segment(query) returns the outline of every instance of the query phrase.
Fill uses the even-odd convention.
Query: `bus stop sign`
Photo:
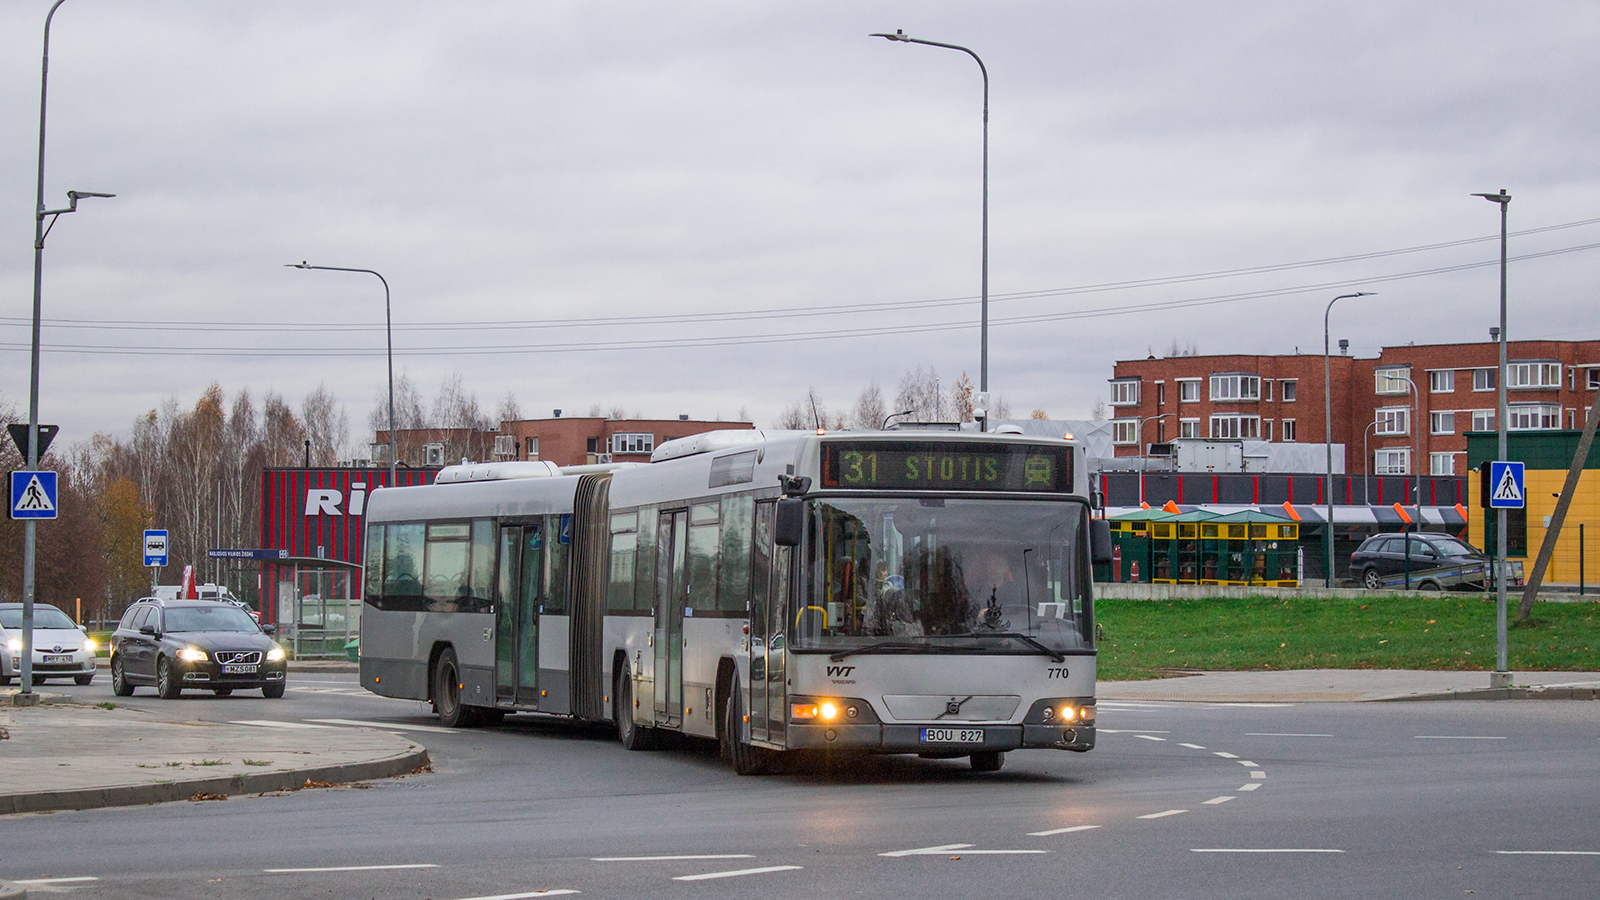
[[[144,563],[145,567],[165,566],[168,561],[168,532],[164,530],[147,530],[143,532],[144,544]]]

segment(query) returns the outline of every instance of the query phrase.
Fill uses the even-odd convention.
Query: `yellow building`
[[[1508,459],[1525,463],[1526,509],[1508,511],[1508,559],[1523,559],[1528,577],[1543,541],[1582,432],[1561,430],[1513,432],[1508,435]],[[1578,583],[1580,579],[1580,533],[1583,541],[1582,580],[1593,586],[1600,571],[1600,438],[1591,445],[1573,502],[1569,506],[1557,544],[1544,577],[1546,583]],[[1497,458],[1497,438],[1493,432],[1476,432],[1468,434],[1468,492],[1471,499],[1467,539],[1473,544],[1493,554],[1495,511],[1482,508],[1481,498],[1482,486],[1475,469],[1485,461]]]

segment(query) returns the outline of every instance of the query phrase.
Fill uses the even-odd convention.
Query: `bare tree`
[[[780,413],[774,424],[775,429],[798,430],[807,428],[812,419],[810,410],[802,402],[786,406]]]
[[[524,418],[522,410],[514,392],[508,392],[498,405],[496,412],[497,423],[520,421]]]
[[[1108,414],[1107,405],[1103,399],[1097,400],[1091,410],[1091,418],[1095,421],[1102,421],[1106,419]]]
[[[853,428],[873,430],[881,428],[884,420],[888,413],[879,385],[873,381],[859,395],[851,412],[849,424]]]
[[[1049,416],[1047,412],[1040,408],[1035,408],[1030,414],[1030,419],[1035,420],[1048,420]]]
[[[1199,355],[1197,345],[1194,341],[1190,341],[1182,345],[1174,338],[1165,355],[1167,358],[1182,357],[1190,357]]]
[[[336,464],[349,442],[349,428],[348,417],[342,408],[338,407],[336,399],[327,389],[324,382],[302,401],[301,414],[307,437],[311,442],[311,463],[317,466],[331,466]]]
[[[913,370],[909,370],[902,376],[894,405],[897,410],[912,409],[911,418],[916,421],[930,422],[935,421],[950,421],[954,410],[948,390],[941,390],[938,373],[934,367],[924,368],[920,366]]]

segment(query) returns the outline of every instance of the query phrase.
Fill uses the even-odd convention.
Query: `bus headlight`
[[[203,662],[207,660],[207,655],[204,651],[194,648],[184,648],[178,651],[177,656],[180,660],[188,662]]]
[[[832,701],[824,701],[818,705],[818,713],[820,718],[826,721],[831,721],[837,718],[840,711],[838,705]]]
[[[273,662],[284,660],[286,656],[285,650],[280,646],[275,646],[266,653],[266,661]]]
[[[7,646],[11,653],[16,654],[20,653],[22,648],[22,641],[19,639],[10,639]]]

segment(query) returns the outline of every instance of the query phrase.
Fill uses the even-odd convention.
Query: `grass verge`
[[[1097,676],[1103,680],[1131,680],[1164,677],[1173,669],[1232,670],[1281,670],[1319,668],[1374,669],[1493,670],[1496,659],[1495,602],[1492,596],[1433,595],[1339,599],[1215,598],[1192,600],[1101,600],[1096,603],[1096,618],[1104,630],[1099,645]],[[1510,669],[1526,671],[1600,671],[1600,605],[1535,603],[1530,625],[1516,625],[1513,599],[1508,644]]]

